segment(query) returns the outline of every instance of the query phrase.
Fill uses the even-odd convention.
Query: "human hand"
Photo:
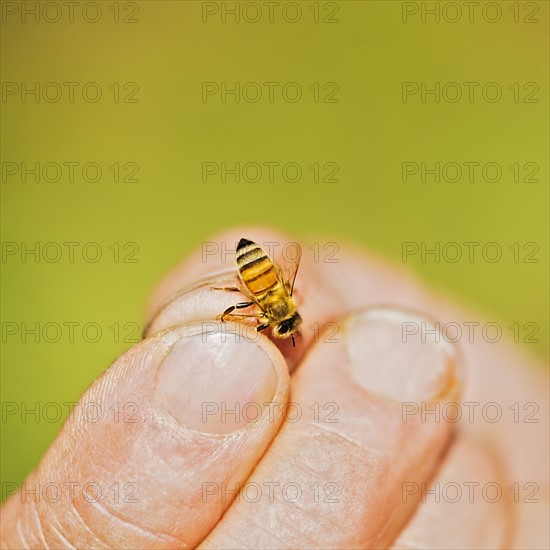
[[[548,548],[548,376],[524,351],[509,343],[463,338],[456,346],[424,330],[432,326],[419,315],[460,324],[480,320],[479,315],[467,314],[425,288],[411,276],[353,250],[339,250],[337,263],[314,262],[310,254],[304,255],[295,287],[304,333],[294,349],[289,339],[275,343],[240,324],[215,322],[216,315],[240,300],[239,294],[210,289],[235,279],[234,258],[216,254],[204,262],[200,250],[176,268],[155,292],[149,308],[146,339],[122,355],[87,391],[36,470],[25,480],[26,491],[13,495],[2,509],[2,548],[288,548]],[[259,243],[286,243],[292,239],[263,230],[243,229],[212,240],[226,243],[228,251],[243,235]],[[121,413],[90,422],[86,404]],[[503,416],[493,423],[482,412],[489,402],[498,405]],[[527,419],[526,403],[534,403],[539,409]],[[463,496],[453,503],[456,491],[457,485]],[[39,487],[37,499],[27,491]],[[453,415],[462,412],[459,423]]]

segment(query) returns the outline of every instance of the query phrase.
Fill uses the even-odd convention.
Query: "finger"
[[[400,303],[414,309],[420,309],[438,321],[444,337],[456,341],[464,357],[464,363],[470,365],[468,380],[465,388],[459,428],[474,441],[484,442],[501,460],[503,486],[515,488],[517,496],[509,505],[513,516],[509,523],[514,531],[510,545],[515,548],[548,548],[550,536],[546,523],[539,520],[548,516],[550,443],[548,387],[548,369],[538,357],[527,353],[527,346],[515,344],[506,335],[508,323],[487,319],[485,315],[472,309],[466,311],[441,292],[428,291],[422,283],[405,270],[349,249],[342,248],[338,265],[320,264],[316,274],[345,307],[361,306],[366,307],[381,303],[391,304]],[[483,328],[491,325],[502,328],[501,338],[484,337]],[[427,339],[436,338],[420,325],[415,325]],[[496,414],[484,414],[485,407],[490,407]],[[448,335],[443,329],[447,326],[452,327]]]
[[[483,313],[463,309],[441,292],[428,291],[422,283],[409,273],[385,262],[371,258],[350,249],[342,249],[339,264],[319,264],[316,274],[344,308],[369,307],[379,303],[398,304],[421,311],[438,320],[440,328],[453,327],[449,332],[441,331],[444,339],[456,341],[464,357],[465,364],[472,365],[468,373],[468,382],[464,390],[464,402],[470,403],[470,409],[463,407],[460,425],[475,440],[488,442],[504,458],[509,483],[525,483],[536,482],[545,489],[550,483],[550,472],[547,466],[550,461],[548,394],[548,367],[537,357],[527,352],[527,346],[515,344],[505,334],[512,334],[505,323],[489,321]],[[489,422],[482,413],[483,407],[491,403],[496,403],[498,420]],[[483,327],[490,322],[502,330],[502,335],[496,339],[484,336]],[[418,324],[417,328],[428,339],[436,338]],[[525,452],[525,449],[537,449],[537,452]]]
[[[544,550],[549,548],[550,534],[550,526],[548,522],[550,515],[550,497],[548,489],[539,488],[541,490],[532,491],[537,488],[531,484],[528,493],[524,491],[518,502],[515,521],[516,528],[513,542],[511,546],[514,550]]]
[[[460,434],[454,441],[433,481],[428,483],[404,482],[402,496],[404,502],[413,495],[420,494],[421,503],[411,521],[399,535],[392,548],[396,550],[427,549],[440,550],[462,548],[481,549],[510,548],[513,520],[510,508],[514,495],[502,478],[502,469],[488,449]]]
[[[18,493],[12,496],[3,509],[1,539],[4,548],[158,548],[192,547],[206,535],[219,519],[231,501],[231,495],[223,502],[205,503],[203,493],[213,487],[245,480],[276,433],[281,420],[281,408],[273,409],[270,415],[259,414],[271,403],[285,404],[288,390],[288,372],[284,359],[267,339],[250,342],[230,335],[204,334],[200,323],[158,333],[125,353],[84,395],[49,451]],[[217,405],[226,407],[228,412],[221,422]]]
[[[239,286],[235,256],[235,244],[243,236],[261,245],[277,264],[284,267],[295,252],[293,239],[285,235],[263,229],[244,228],[222,234],[202,243],[200,247],[184,261],[160,284],[147,309],[147,322],[146,335],[186,322],[214,319],[232,305],[249,300],[238,292],[219,291],[214,289]],[[303,253],[297,276],[294,295],[303,320],[300,337],[296,336],[296,348],[290,339],[272,339],[283,353],[291,369],[295,366],[319,332],[319,328],[331,319],[343,314],[341,304],[320,282],[316,274],[319,256],[308,252],[308,245],[302,242]],[[238,327],[244,335],[253,338],[257,321],[253,318],[244,318]],[[251,308],[241,313],[250,314],[259,308]],[[269,330],[262,334],[269,336]]]
[[[333,311],[340,312],[354,308],[384,304],[405,306],[426,312],[440,321],[440,327],[449,324],[462,326],[463,336],[459,342],[467,363],[473,366],[466,389],[465,402],[482,405],[495,402],[505,413],[497,423],[484,421],[478,407],[474,420],[469,420],[469,410],[463,409],[461,428],[480,441],[487,441],[504,460],[505,477],[510,485],[517,483],[522,487],[535,483],[542,502],[546,502],[548,479],[548,401],[545,391],[548,374],[544,368],[517,368],[526,365],[536,366],[537,360],[504,339],[496,344],[481,337],[479,330],[472,337],[467,327],[486,323],[482,315],[465,312],[452,303],[446,296],[429,291],[402,264],[400,269],[388,262],[364,254],[350,247],[339,246],[337,263],[319,262],[310,267],[316,281],[310,282],[307,275],[303,281],[314,297],[327,295],[335,306]],[[531,539],[526,538],[525,518],[533,515],[534,505],[524,506],[520,503],[514,503],[518,533],[514,543],[516,547],[529,547]],[[320,327],[334,319],[334,315],[327,314],[322,307],[314,308],[312,318],[321,319]],[[519,412],[523,418],[517,419],[517,412],[506,414],[509,409],[518,406],[523,407]],[[246,233],[235,231],[234,241]],[[538,449],[538,452],[524,452],[524,449]],[[509,446],[510,439],[518,444]],[[293,239],[282,237],[280,242]],[[264,240],[277,240],[268,236]]]
[[[292,400],[302,415],[297,422],[286,421],[267,453],[241,490],[239,497],[201,547],[206,548],[384,548],[392,541],[416,505],[418,495],[402,502],[402,485],[405,481],[421,483],[429,479],[451,435],[452,423],[420,418],[420,414],[404,414],[403,402],[426,402],[431,407],[456,398],[459,384],[457,358],[452,347],[445,343],[427,344],[416,337],[403,341],[401,331],[402,322],[418,318],[393,310],[380,309],[362,312],[341,322],[337,342],[320,342],[314,345],[293,377]],[[321,416],[315,416],[315,410],[314,403]]]

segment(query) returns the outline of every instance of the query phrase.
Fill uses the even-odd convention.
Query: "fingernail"
[[[369,391],[397,401],[430,400],[443,396],[457,385],[457,360],[455,347],[443,338],[432,322],[409,313],[387,308],[367,310],[350,318],[347,325],[347,347],[352,375],[356,382]]]
[[[167,411],[182,424],[197,431],[216,434],[228,434],[257,421],[266,405],[270,403],[276,391],[276,371],[268,354],[257,343],[231,333],[221,332],[184,336],[173,345],[160,366],[156,381],[155,396],[158,405]]]

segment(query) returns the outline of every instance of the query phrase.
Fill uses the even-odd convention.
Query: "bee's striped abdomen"
[[[237,247],[236,254],[236,260],[242,282],[254,296],[260,296],[275,288],[278,282],[276,271],[271,260],[261,247],[255,243],[246,239],[241,239]]]

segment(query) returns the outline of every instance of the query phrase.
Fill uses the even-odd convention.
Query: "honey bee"
[[[239,321],[247,317],[254,317],[258,319],[257,331],[261,331],[271,327],[273,336],[279,338],[292,338],[293,346],[295,346],[294,333],[300,333],[299,329],[302,319],[297,310],[297,306],[293,294],[294,284],[301,257],[301,251],[299,247],[297,257],[293,261],[291,274],[285,278],[281,270],[258,244],[241,237],[236,250],[236,260],[241,288],[229,287],[217,290],[241,291],[249,300],[230,307],[216,318],[222,321],[229,320]],[[232,314],[233,311],[247,308],[255,305],[261,310],[256,314],[248,315]]]

